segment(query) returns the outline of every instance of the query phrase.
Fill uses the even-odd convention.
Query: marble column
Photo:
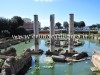
[[[39,42],[38,38],[39,30],[39,26],[38,15],[34,15],[34,24],[33,22],[34,27],[33,25],[34,31],[34,38],[35,50],[39,50]]]
[[[55,34],[55,30],[54,23],[55,25],[54,18],[54,14],[53,14],[51,15],[50,16],[50,51],[56,50],[55,49],[55,39],[54,38]]]
[[[68,48],[69,52],[72,52],[74,47],[73,41],[74,33],[74,14],[69,14],[69,41]]]

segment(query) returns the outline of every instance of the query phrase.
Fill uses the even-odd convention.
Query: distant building
[[[23,27],[28,31],[32,30],[33,31],[34,27],[33,29],[34,23],[34,22],[30,20],[32,19],[27,18],[23,18],[24,22],[24,23]],[[41,23],[39,21],[39,29],[41,27]]]

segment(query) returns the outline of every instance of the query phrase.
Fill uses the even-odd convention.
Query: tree
[[[7,37],[11,36],[10,35],[10,32],[7,30],[5,30],[1,32],[2,38]]]
[[[9,26],[9,24],[8,19],[4,18],[1,17],[0,20],[0,34],[2,30],[8,30]]]
[[[46,27],[46,26],[42,29],[45,30],[49,29],[49,27]]]
[[[29,33],[22,27],[24,26],[18,26],[20,27],[16,28],[16,35],[27,35]]]
[[[93,24],[90,26],[88,27],[92,30],[96,30],[94,29],[98,26],[95,24]]]
[[[100,28],[100,24],[97,24],[98,31]]]
[[[14,17],[10,19],[16,21],[17,21],[17,25],[19,26],[23,26],[24,22],[22,18],[18,16],[14,16]]]
[[[92,30],[92,26],[89,26],[89,29]]]
[[[78,21],[77,23],[75,20],[74,25],[75,28],[78,27]]]
[[[76,27],[78,27],[78,22],[74,21],[74,26],[76,31]]]
[[[84,26],[85,28],[85,22],[84,21],[80,21],[79,24],[78,24],[81,29],[82,27],[82,31]]]
[[[21,17],[17,16],[12,17],[14,18],[8,19],[0,17],[0,33],[3,32],[3,33],[1,34],[9,32],[8,33],[10,32],[10,35],[14,34],[12,35],[16,34],[16,29],[20,26],[22,26],[24,22]],[[3,31],[7,30],[7,32],[5,32]]]
[[[10,31],[11,35],[15,35],[16,33],[16,28],[18,28],[18,23],[16,19],[12,19],[9,21],[10,23],[9,22],[10,26]]]
[[[23,26],[24,21],[23,21],[21,17],[17,16],[14,16],[14,18],[13,16],[9,22],[11,30],[10,29],[11,35],[13,35],[17,34],[16,30],[19,26]]]
[[[67,31],[69,26],[67,21],[64,21],[63,23],[63,27],[67,29]]]
[[[95,30],[97,26],[95,25],[97,24],[93,24],[92,26],[94,30]]]
[[[61,27],[61,23],[59,22],[58,22],[55,24],[56,28],[57,26],[59,30]]]

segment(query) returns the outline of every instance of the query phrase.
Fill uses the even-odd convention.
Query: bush
[[[17,28],[16,31],[16,35],[27,35],[29,33],[21,26]]]
[[[6,30],[4,31],[2,31],[1,34],[3,37],[9,37],[10,36],[10,32]]]
[[[4,60],[2,59],[0,59],[0,69],[1,69],[4,62]]]

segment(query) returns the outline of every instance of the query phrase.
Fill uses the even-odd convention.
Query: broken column
[[[33,26],[34,24],[33,28],[34,26],[34,38],[35,50],[39,50],[39,43],[38,39],[39,27],[38,15],[34,15],[34,21]]]
[[[53,51],[55,48],[55,40],[54,38],[55,36],[54,37],[55,33],[54,27],[55,29],[54,24],[54,14],[53,14],[51,15],[50,16],[50,51]]]
[[[68,48],[69,52],[72,52],[74,47],[73,41],[74,33],[74,14],[69,14],[69,41]]]

